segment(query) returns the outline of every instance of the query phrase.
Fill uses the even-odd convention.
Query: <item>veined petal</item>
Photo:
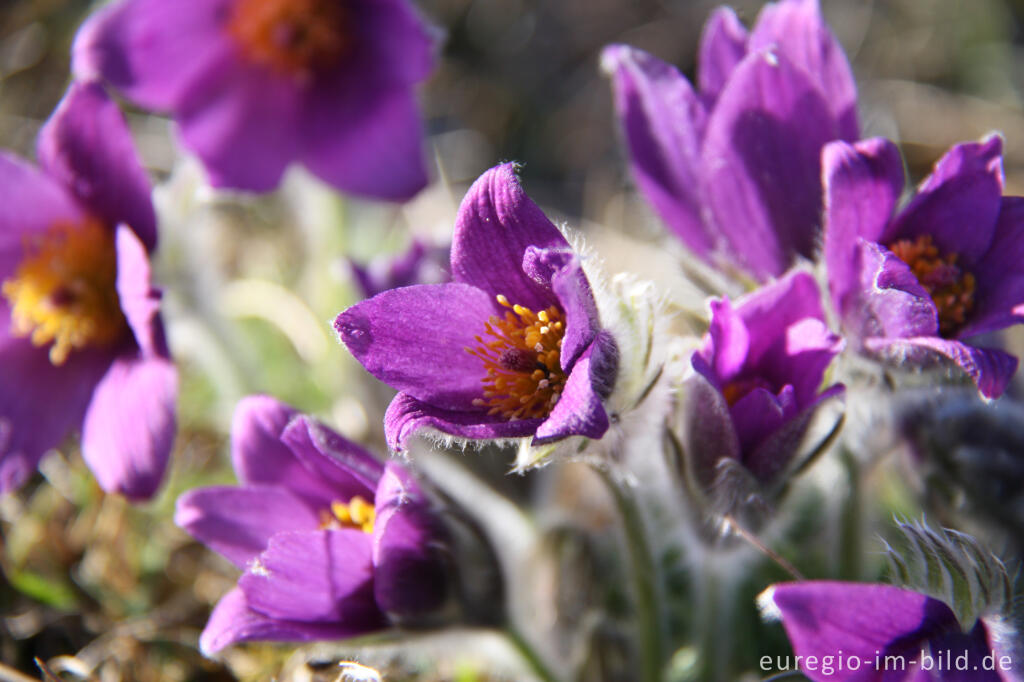
[[[180,496],[176,502],[175,523],[205,545],[224,556],[242,569],[266,549],[272,537],[279,533],[300,530],[315,530],[319,528],[320,519],[316,511],[304,500],[282,486],[263,484],[240,487],[216,486],[190,490]]]
[[[84,24],[75,39],[73,47],[73,70],[76,78],[84,80],[104,80],[142,107],[166,111],[175,110],[187,95],[194,81],[214,65],[236,50],[223,26],[225,14],[230,10],[231,0],[178,0],[172,4],[161,0],[122,0],[103,7]]]
[[[1003,197],[991,245],[988,251],[974,268],[977,285],[977,290],[974,298],[975,306],[965,327],[957,333],[958,339],[1000,329],[1024,321],[1024,270],[1020,267],[1024,260],[1024,197]]]
[[[618,361],[618,350],[610,334],[602,332],[574,364],[559,399],[544,422],[538,426],[533,441],[535,445],[542,444],[574,435],[579,435],[594,439],[600,439],[608,429],[610,424],[603,402],[613,387]]]
[[[748,32],[739,20],[732,8],[723,6],[715,9],[710,16],[704,26],[700,42],[697,70],[697,80],[701,94],[709,106],[716,100],[735,68],[747,53]]]
[[[157,242],[156,219],[151,199],[151,188],[136,151],[126,121],[115,103],[108,98],[99,84],[73,83],[53,114],[40,131],[37,146],[39,165],[49,176],[57,180],[82,203],[112,227],[120,223],[126,224],[134,230],[148,250],[153,250]]]
[[[108,492],[118,492],[133,500],[148,499],[156,492],[165,471],[176,431],[177,372],[173,363],[166,358],[131,355],[116,358],[95,388],[84,420],[82,434],[82,454],[101,487]]]
[[[371,537],[361,530],[341,529],[285,532],[274,535],[263,553],[250,564],[238,583],[250,608],[272,618],[308,622],[342,623],[366,632],[385,626],[385,621],[373,598],[371,554]]]
[[[494,296],[476,287],[458,283],[436,285],[419,285],[386,291],[339,314],[334,325],[341,339],[355,357],[371,374],[390,386],[413,397],[443,409],[473,409],[473,400],[482,396],[481,380],[485,375],[482,363],[466,350],[480,345],[476,337],[485,333],[484,325],[492,315],[500,314]],[[522,274],[521,254],[515,268]]]
[[[705,108],[686,79],[675,68],[640,50],[624,45],[610,45],[602,51],[602,67],[611,77],[614,91],[616,111],[629,151],[631,170],[640,189],[671,230],[676,233],[689,248],[706,259],[714,243],[702,222],[697,179],[701,143],[706,119]]]
[[[321,482],[321,489],[325,484],[332,494],[322,501],[328,504],[337,500],[347,500],[358,494],[366,499],[371,498],[384,469],[380,461],[360,446],[345,438],[331,429],[304,415],[299,415],[287,426],[281,436],[282,442],[288,445],[297,460],[301,462],[310,476]]]
[[[824,257],[827,269],[830,289],[835,306],[841,313],[857,303],[850,298],[859,289],[858,254],[858,239],[876,242],[885,230],[903,189],[903,168],[898,149],[888,140],[875,138],[851,144],[840,141],[827,144],[822,153],[825,210],[824,217]]]
[[[531,419],[511,421],[501,415],[490,415],[478,409],[468,410],[447,410],[421,401],[405,393],[399,393],[391,402],[385,415],[385,433],[389,448],[397,452],[403,451],[409,439],[417,432],[423,429],[432,429],[458,438],[481,439],[519,438],[533,435],[543,420]]]
[[[794,65],[804,71],[824,95],[838,124],[838,138],[855,141],[859,136],[856,107],[857,99],[856,87],[851,68],[843,50],[822,17],[818,0],[784,0],[764,5],[749,39],[749,50],[754,51],[773,47]]]
[[[975,347],[956,340],[951,340],[932,336],[898,339],[870,338],[865,341],[865,346],[870,350],[886,354],[888,356],[902,357],[909,362],[919,362],[930,353],[937,353],[951,360],[972,378],[982,396],[991,399],[998,398],[1005,391],[1017,368],[1018,359],[999,349]]]
[[[530,246],[524,254],[523,271],[537,281],[549,282],[565,315],[565,330],[561,345],[560,362],[562,369],[568,372],[579,356],[593,341],[600,328],[597,308],[591,288],[577,256],[570,250],[540,249]]]
[[[879,241],[888,244],[900,239],[913,239],[925,235],[929,235],[944,254],[959,254],[958,264],[970,270],[990,248],[1000,210],[1003,186],[1002,141],[999,136],[993,136],[982,142],[959,144],[950,149],[936,164],[932,173],[922,183],[913,199],[896,218]]]
[[[274,619],[249,608],[241,588],[234,588],[222,597],[214,609],[200,637],[200,649],[205,656],[210,656],[230,645],[246,641],[292,641],[297,642],[338,639],[364,632],[358,626],[348,623],[315,623]]]
[[[525,251],[531,246],[542,249],[569,249],[569,244],[558,230],[526,194],[516,178],[514,164],[508,163],[493,168],[483,174],[469,189],[458,211],[452,246],[451,260],[453,281],[471,285],[492,297],[503,293],[510,302],[535,310],[545,309],[555,301],[548,284],[534,281],[522,271]],[[414,391],[405,391],[415,396]]]
[[[702,154],[700,181],[712,227],[722,235],[721,258],[736,263],[760,280],[782,274],[797,256],[814,257],[822,195],[819,153],[824,144],[836,137],[836,123],[822,95],[803,72],[793,66],[783,54],[763,51],[751,53],[737,66],[710,116]]]

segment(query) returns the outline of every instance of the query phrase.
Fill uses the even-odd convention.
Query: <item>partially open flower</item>
[[[286,166],[296,160],[326,182],[348,193],[401,201],[417,193],[428,182],[422,148],[422,128],[413,87],[428,76],[434,65],[434,40],[428,27],[405,0],[121,0],[99,11],[83,27],[75,40],[73,68],[78,79],[103,79],[136,105],[174,115],[184,144],[203,161],[213,185],[255,191],[268,191],[277,185]]]
[[[993,136],[981,142],[958,144],[943,156],[906,206],[894,214],[905,181],[897,147],[885,139],[868,140],[852,145],[835,141],[823,151],[826,200],[824,253],[832,296],[846,331],[863,351],[917,364],[941,356],[965,370],[986,398],[1001,396],[1017,367],[1017,359],[1000,350],[973,346],[968,339],[1024,321],[1024,280],[1019,267],[1024,254],[1024,198],[1003,196],[1001,138]]]
[[[237,586],[220,599],[199,641],[204,653],[210,654],[234,643],[252,640],[299,641],[342,638],[381,629],[393,623],[417,623],[441,607],[449,596],[444,526],[418,483],[406,469],[396,462],[384,463],[330,429],[268,397],[246,398],[237,408],[232,431],[232,461],[242,486],[201,488],[184,493],[177,502],[176,523],[244,570]]]
[[[476,439],[531,437],[539,444],[577,435],[599,439],[610,426],[603,402],[615,383],[618,360],[617,344],[602,328],[591,288],[578,259],[561,233],[523,192],[509,163],[489,170],[471,187],[460,207],[452,245],[450,284],[412,286],[386,291],[339,314],[334,325],[342,341],[371,374],[400,392],[389,407],[384,423],[389,445],[399,451],[414,432],[427,427],[457,437]]]
[[[637,186],[670,229],[699,257],[725,270],[737,267],[761,282],[782,273],[799,257],[813,258],[816,249],[821,201],[820,150],[831,139],[857,140],[856,87],[844,53],[821,16],[817,0],[784,0],[766,5],[749,34],[729,7],[717,8],[705,26],[698,59],[697,92],[677,69],[638,49],[623,45],[608,46],[601,59],[613,82],[616,108]]]
[[[14,157],[0,154],[0,374],[0,493],[15,488],[29,476],[45,453],[81,423],[83,456],[103,488],[138,500],[154,494],[164,474],[175,431],[176,371],[170,359],[158,310],[160,294],[151,287],[148,251],[156,245],[156,224],[148,181],[139,162],[123,117],[98,85],[73,85],[38,137],[39,171]]]

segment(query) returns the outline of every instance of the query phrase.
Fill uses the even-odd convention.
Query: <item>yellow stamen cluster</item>
[[[373,532],[375,520],[375,506],[357,494],[346,504],[339,501],[332,502],[329,510],[321,510],[321,528],[348,528],[357,529],[369,534]]]
[[[348,50],[347,12],[342,0],[236,0],[227,24],[227,31],[237,43],[248,60],[282,73],[294,76],[308,76],[312,71],[333,66]]]
[[[956,265],[958,253],[942,255],[930,235],[923,235],[914,240],[899,240],[888,247],[897,257],[908,265],[922,286],[929,293],[938,311],[940,336],[949,336],[955,333],[965,322],[974,305],[976,282],[974,275]]]
[[[536,312],[520,305],[512,305],[504,295],[497,295],[497,302],[508,309],[503,318],[493,315],[485,325],[485,333],[475,337],[478,347],[465,349],[483,362],[486,375],[483,379],[483,397],[474,400],[474,406],[489,407],[488,415],[500,415],[512,420],[546,417],[557,402],[565,385],[566,377],[560,366],[560,358],[564,327],[561,311],[555,306]]]
[[[49,359],[55,365],[63,364],[71,351],[87,347],[108,346],[122,338],[127,329],[116,289],[117,265],[113,234],[106,226],[92,219],[77,225],[59,223],[44,233],[27,238],[24,245],[25,255],[13,276],[3,282],[0,290],[11,308],[11,331],[15,336],[30,337],[33,344],[40,347],[50,344]]]

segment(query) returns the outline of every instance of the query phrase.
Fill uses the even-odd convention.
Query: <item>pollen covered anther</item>
[[[908,265],[919,282],[930,295],[938,311],[939,333],[946,338],[952,335],[965,323],[967,316],[973,308],[976,280],[973,274],[964,270],[956,264],[959,254],[953,253],[942,255],[930,235],[921,235],[915,240],[898,240],[888,247],[898,258]]]
[[[337,501],[332,502],[329,510],[321,510],[321,528],[348,528],[360,530],[369,534],[373,532],[375,520],[375,506],[357,494],[351,498],[348,503]]]
[[[341,0],[236,0],[227,23],[227,31],[239,46],[244,56],[251,61],[288,75],[306,77],[313,71],[328,68],[336,63],[350,47],[345,6]]]
[[[561,311],[555,306],[536,312],[523,306],[511,304],[505,296],[497,295],[498,303],[508,309],[503,317],[492,316],[485,325],[485,334],[474,337],[479,344],[474,348],[466,347],[466,351],[482,360],[486,374],[482,379],[484,397],[474,400],[476,406],[489,408],[488,415],[500,415],[510,419],[545,418],[557,402],[565,385],[566,377],[560,366],[564,324]]]
[[[4,281],[0,290],[11,308],[11,334],[28,338],[38,347],[50,344],[49,359],[55,365],[63,365],[72,350],[112,345],[125,334],[127,326],[116,289],[117,261],[113,232],[97,221],[88,220],[80,224],[57,224],[41,235],[34,235],[25,241],[23,259],[12,277]]]

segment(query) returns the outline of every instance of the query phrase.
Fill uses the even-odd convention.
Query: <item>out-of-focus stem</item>
[[[841,580],[862,580],[862,560],[863,554],[862,541],[861,512],[862,497],[860,475],[860,467],[855,455],[845,447],[840,449],[840,459],[847,475],[849,490],[840,510],[839,546],[839,560],[838,573]]]
[[[543,682],[559,682],[559,679],[548,666],[540,655],[518,631],[513,626],[509,625],[505,631],[507,637],[537,678]]]
[[[662,678],[662,669],[664,665],[663,622],[658,594],[658,572],[650,548],[641,512],[632,490],[607,470],[598,469],[614,499],[622,521],[626,544],[630,559],[641,662],[641,675],[639,679],[645,682],[659,682]]]

